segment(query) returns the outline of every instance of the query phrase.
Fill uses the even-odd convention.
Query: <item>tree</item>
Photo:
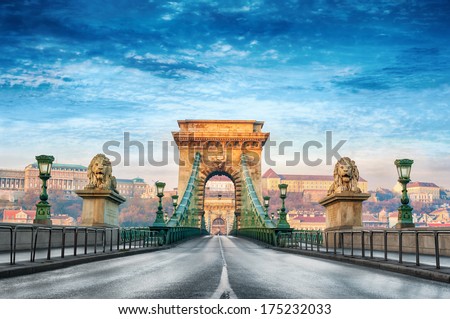
[[[26,191],[23,197],[19,199],[18,200],[17,204],[23,208],[23,209],[30,210],[36,209],[36,204],[41,200],[39,199],[40,191],[38,190],[29,190],[27,191]]]

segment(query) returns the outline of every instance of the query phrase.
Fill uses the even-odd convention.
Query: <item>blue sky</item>
[[[392,187],[397,178],[393,162],[397,157],[415,159],[411,179],[432,182],[450,189],[450,34],[450,1],[149,1],[127,0],[31,1],[1,1],[0,6],[0,135],[0,167],[21,169],[41,153],[55,155],[60,163],[87,164],[92,156],[102,151],[103,144],[110,140],[123,141],[123,132],[130,132],[131,138],[142,142],[171,140],[171,131],[178,130],[177,119],[253,119],[265,121],[264,128],[276,142],[293,141],[296,152],[310,139],[325,143],[325,131],[332,131],[334,141],[347,140],[339,153],[353,158],[371,187]],[[121,178],[140,176],[149,181],[163,179],[171,186],[176,187],[177,167],[173,164],[162,167],[138,166],[135,151],[131,166],[117,165],[113,171]],[[274,156],[278,164],[274,169],[280,173],[331,174],[332,167],[324,164],[310,168],[302,162],[294,167],[286,167],[285,161],[291,159],[289,154]],[[313,155],[324,158],[323,149]]]

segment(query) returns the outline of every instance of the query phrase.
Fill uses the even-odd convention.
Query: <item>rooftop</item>
[[[275,173],[275,171],[270,168],[271,169],[269,169],[263,174],[262,178],[279,178],[279,175]]]
[[[116,178],[117,183],[128,184],[141,183],[145,183],[143,178],[137,177],[136,178],[130,179],[122,179]]]
[[[320,223],[325,223],[325,216],[321,215],[322,216],[298,216],[293,218],[292,220],[298,221],[301,222]]]
[[[428,182],[412,182],[407,185],[408,188],[417,187],[427,187],[440,188],[436,184]]]
[[[25,213],[29,218],[34,218],[36,214],[36,211],[34,210],[21,210],[23,209],[9,210],[5,209],[3,213],[4,219],[7,217],[9,218],[7,219],[13,219],[16,215],[17,214],[21,212]]]
[[[277,174],[274,170],[270,168],[263,174],[262,178],[279,178],[282,180],[289,180],[320,181],[333,181],[334,177],[330,175],[311,175],[289,174]],[[364,178],[360,177],[359,180],[361,182],[367,182]]]
[[[74,170],[87,171],[87,167],[81,165],[75,164],[67,164],[57,163],[53,163],[52,166],[52,171],[53,169],[60,170]],[[37,163],[34,163],[29,165],[30,166],[37,169],[38,168]]]

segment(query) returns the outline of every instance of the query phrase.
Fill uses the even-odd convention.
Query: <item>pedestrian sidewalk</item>
[[[384,260],[386,259],[380,257],[382,252],[374,253],[374,258],[364,257],[356,255],[353,256],[330,252],[309,250],[302,250],[295,248],[290,248],[272,247],[272,249],[283,252],[296,254],[342,262],[389,271],[400,273],[441,282],[450,283],[450,257],[441,257],[441,268],[437,269],[431,262],[433,256],[421,256],[422,262],[419,267],[411,260],[415,260],[415,254],[403,254],[403,262],[400,263],[394,259]]]
[[[21,251],[16,254],[16,263],[13,265],[10,264],[10,256],[9,252],[0,252],[0,278],[4,278],[31,274],[45,271],[58,269],[91,262],[123,257],[139,254],[152,252],[171,248],[173,246],[161,246],[159,247],[152,247],[129,249],[119,250],[100,252],[96,254],[91,249],[87,254],[81,253],[76,256],[72,254],[64,256],[64,258],[57,254],[62,250],[58,249],[52,249],[51,254],[53,257],[49,260],[47,260],[47,250],[39,250],[36,254],[35,262],[30,261],[30,251]]]

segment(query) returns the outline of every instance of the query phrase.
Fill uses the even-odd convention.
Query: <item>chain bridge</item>
[[[205,220],[205,186],[209,179],[216,175],[225,175],[233,182],[235,191],[235,210],[231,233],[235,235],[239,234],[261,240],[273,245],[276,244],[277,234],[281,231],[291,230],[284,216],[276,222],[271,219],[261,203],[261,163],[262,149],[269,135],[262,132],[263,122],[255,121],[186,120],[179,121],[180,131],[172,133],[179,149],[180,157],[178,190],[184,190],[180,203],[165,227],[159,230],[167,233],[167,242],[171,243],[178,238],[173,228],[184,228],[191,233],[193,228],[200,228],[200,233],[206,233]]]
[[[181,195],[175,210],[169,219],[164,219],[161,202],[154,223],[145,227],[91,226],[64,227],[34,224],[26,225],[0,224],[0,270],[1,298],[260,298],[450,298],[450,230],[424,229],[367,229],[362,227],[330,228],[323,231],[293,230],[288,223],[284,201],[276,219],[268,213],[267,206],[262,204],[261,175],[261,159],[263,147],[270,134],[262,132],[263,121],[185,120],[178,122],[180,130],[172,133],[179,150],[179,166],[178,189]],[[217,236],[208,233],[205,221],[209,212],[205,211],[205,187],[209,179],[217,175],[227,176],[234,184],[234,212],[228,234]],[[339,194],[344,204],[364,195]],[[375,276],[377,280],[368,285],[365,280]],[[93,196],[85,190],[82,196]]]

